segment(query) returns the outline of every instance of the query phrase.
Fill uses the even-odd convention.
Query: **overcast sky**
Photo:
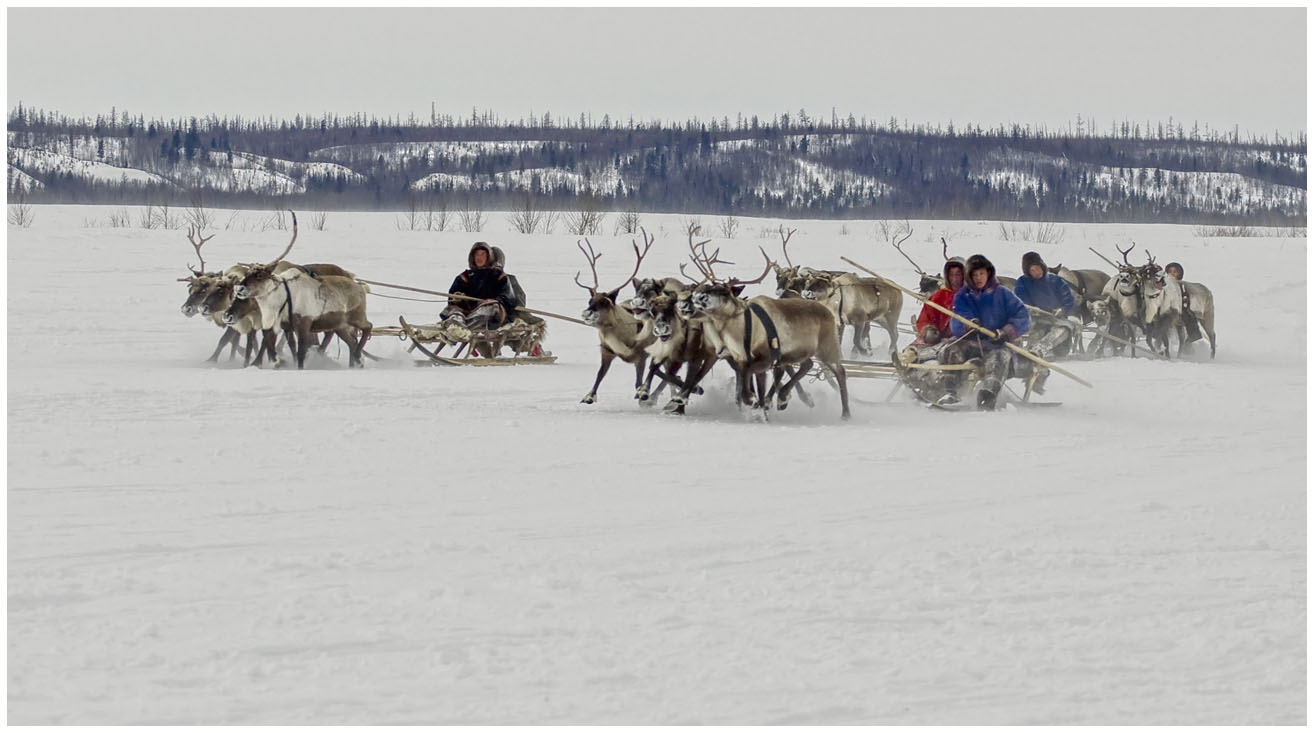
[[[1064,127],[1078,116],[1095,119],[1102,131],[1115,119],[1191,122],[1261,134],[1306,130],[1306,9],[811,9],[761,8],[554,9],[140,8],[131,9],[9,8],[7,107],[22,103],[75,115],[106,113],[113,107],[152,117],[227,115],[290,117],[298,113],[413,114],[427,120],[433,102],[441,112],[467,115],[474,106],[512,119],[549,111],[554,115],[677,120],[799,111],[828,119],[832,110],[876,120],[992,125],[1011,121]]]

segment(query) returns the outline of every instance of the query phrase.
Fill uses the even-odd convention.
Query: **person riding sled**
[[[1044,360],[1069,353],[1078,326],[1069,319],[1075,306],[1075,299],[1067,282],[1057,275],[1049,271],[1042,258],[1036,251],[1024,253],[1022,260],[1023,273],[1016,281],[1013,291],[1021,302],[1046,313],[1033,321],[1033,327],[1029,336],[1030,349]]]
[[[966,284],[953,297],[953,312],[997,334],[993,339],[955,319],[950,324],[952,336],[960,340],[951,348],[961,352],[962,360],[977,358],[982,360],[984,375],[978,387],[976,402],[980,409],[993,410],[1005,380],[1011,377],[1035,378],[1034,391],[1043,392],[1043,381],[1049,374],[1043,367],[1034,367],[1030,360],[1017,358],[1004,344],[1015,342],[1031,328],[1031,319],[1025,306],[1014,292],[1002,287],[997,280],[995,267],[985,256],[978,254],[968,258],[966,269]]]
[[[1188,289],[1183,285],[1182,290],[1182,320],[1188,336],[1187,344],[1203,338],[1198,319],[1190,308],[1190,299]],[[1184,282],[1184,270],[1181,264],[1176,262],[1170,262],[1164,268],[1164,272],[1180,282]]]
[[[466,298],[451,298],[439,317],[443,323],[473,330],[493,330],[510,321],[516,312],[517,298],[511,279],[497,264],[494,249],[484,242],[477,242],[471,247],[468,257],[468,268],[457,276],[447,291],[452,294],[470,296]]]
[[[933,364],[944,363],[945,349],[952,343],[950,328],[951,317],[930,305],[924,305],[915,323],[916,340],[904,349],[900,358],[904,364],[916,363]],[[941,286],[929,296],[928,301],[951,310],[955,293],[964,285],[966,263],[960,256],[946,260]],[[912,370],[906,378],[918,381],[916,388],[929,398],[950,393],[956,386],[956,373],[937,370]]]

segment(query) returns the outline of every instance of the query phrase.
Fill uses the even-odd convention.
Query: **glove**
[[[1064,311],[1063,307],[1059,307],[1053,311],[1053,315],[1060,317],[1064,316],[1063,310]]]
[[[1013,330],[1011,324],[1006,324],[995,332],[995,336],[989,340],[995,343],[1000,344],[1006,343],[1012,340],[1012,336]]]

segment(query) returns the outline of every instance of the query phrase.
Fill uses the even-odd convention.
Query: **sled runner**
[[[496,329],[488,330],[470,329],[452,322],[428,324],[409,324],[404,317],[399,317],[400,326],[396,328],[387,327],[375,328],[374,333],[395,335],[411,341],[413,348],[428,358],[416,361],[418,365],[471,366],[493,366],[554,363],[557,357],[542,349],[541,342],[546,330],[543,321],[533,322],[517,319]],[[438,351],[447,346],[456,346],[451,357],[440,355]],[[508,357],[500,354],[505,347],[513,352]]]

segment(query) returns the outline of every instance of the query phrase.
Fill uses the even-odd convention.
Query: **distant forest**
[[[464,117],[433,113],[428,121],[329,116],[285,120],[205,117],[182,120],[152,120],[117,112],[80,120],[19,105],[8,114],[9,195],[34,203],[195,204],[251,208],[289,207],[320,210],[517,209],[677,212],[720,215],[837,218],[909,218],[1304,225],[1307,187],[1306,138],[1248,137],[1171,120],[1158,123],[1121,121],[1098,131],[1090,120],[1059,130],[1023,126],[944,128],[796,113],[667,123],[604,118],[557,120],[547,113],[511,122],[477,110]]]

